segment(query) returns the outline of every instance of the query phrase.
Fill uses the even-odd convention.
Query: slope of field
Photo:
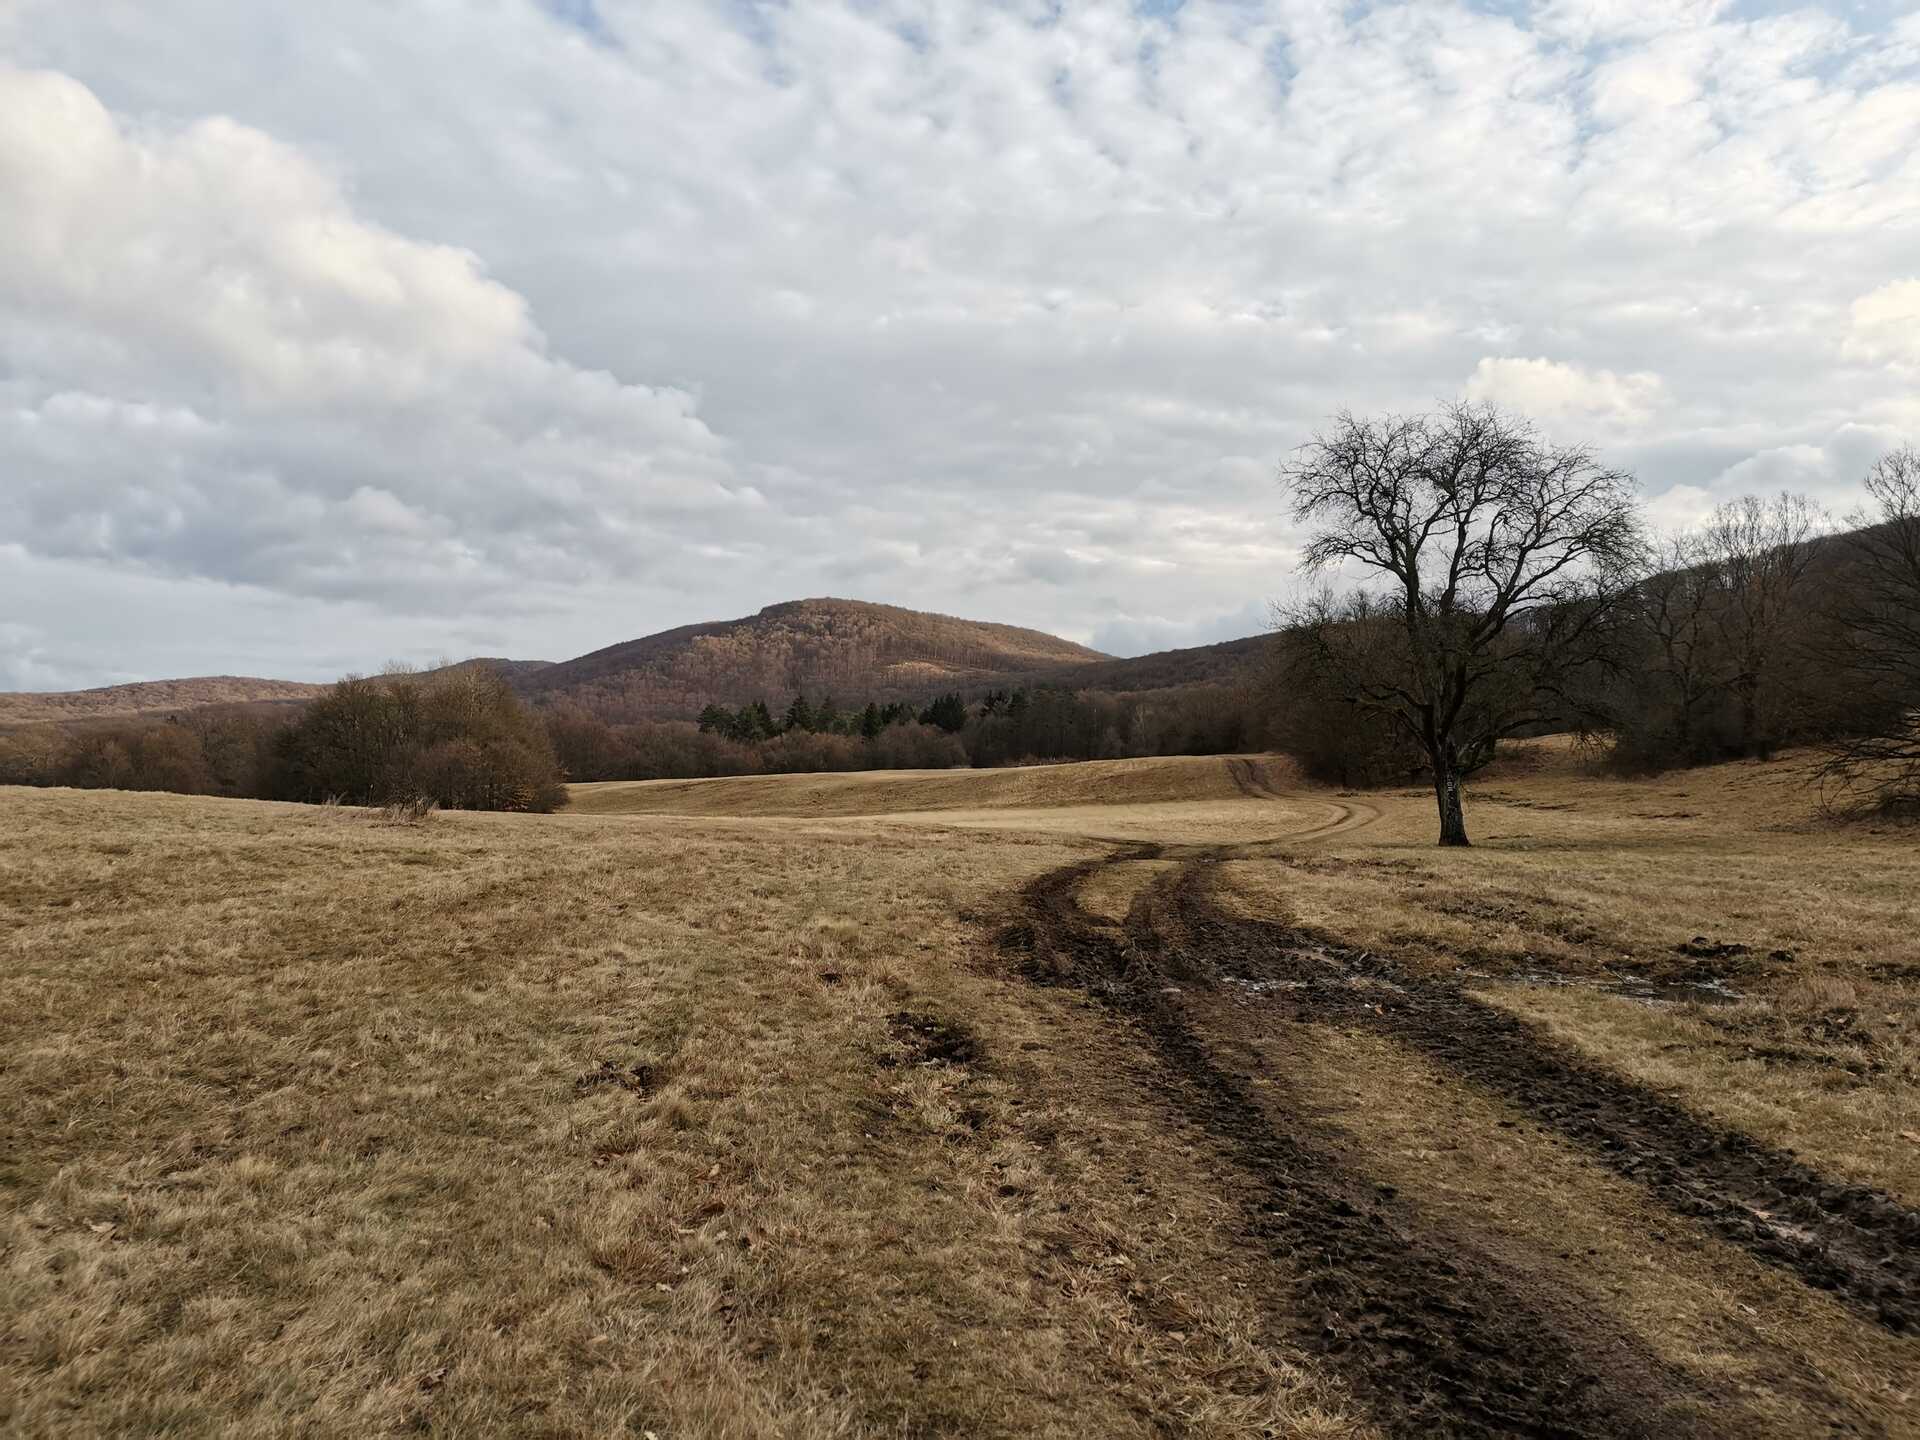
[[[1429,795],[1315,791],[1269,756],[588,788],[559,817],[443,816],[409,827],[368,812],[102,793],[8,791],[0,852],[0,1010],[11,1017],[0,1079],[1,1430],[19,1434],[177,1430],[712,1435],[1913,1435],[1920,1356],[1920,935],[1915,832],[1822,820],[1794,759],[1628,782],[1592,777],[1563,746],[1522,748],[1469,795],[1476,850],[1434,850]]]
[[[322,692],[324,685],[237,676],[213,676],[132,683],[71,692],[0,692],[0,724],[15,725],[68,722],[127,717],[142,714],[188,710],[218,705],[305,701]]]
[[[855,601],[812,599],[769,606],[750,618],[689,626],[613,645],[525,677],[521,688],[536,699],[577,703],[613,721],[690,718],[709,702],[739,705],[759,698],[775,702],[799,691],[858,703],[869,697],[915,697],[1009,681],[1039,670],[1062,670],[1109,659],[1099,652],[1041,632]]]
[[[1282,757],[1222,757],[1206,756],[1104,761],[985,769],[882,771],[823,774],[742,776],[680,781],[597,782],[570,786],[570,809],[581,814],[666,814],[716,816],[890,815],[903,812],[1220,801],[1271,794],[1276,783],[1298,782],[1293,765]]]
[[[1256,676],[1274,637],[1264,634],[1203,646],[1182,648],[1076,666],[1068,670],[1038,671],[1032,677],[1035,682],[1119,692],[1139,692],[1207,685],[1237,684]]]

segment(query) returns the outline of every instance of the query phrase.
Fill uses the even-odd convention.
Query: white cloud
[[[1849,333],[1842,351],[1848,358],[1873,363],[1920,367],[1920,279],[1904,279],[1888,283],[1852,302]]]
[[[0,71],[0,204],[23,221],[0,229],[0,314],[11,404],[0,418],[0,451],[16,478],[5,500],[11,531],[48,557],[91,557],[307,594],[404,595],[413,604],[464,604],[478,591],[547,582],[543,567],[564,551],[569,574],[645,564],[675,515],[690,507],[729,506],[740,487],[724,446],[698,419],[689,396],[580,369],[550,357],[521,296],[487,277],[473,254],[400,236],[356,216],[336,181],[300,153],[230,119],[143,130],[118,123],[86,88],[59,74]]]
[[[1633,426],[1649,418],[1663,401],[1663,382],[1656,373],[1642,371],[1622,375],[1607,369],[1592,370],[1543,358],[1482,357],[1466,382],[1465,393],[1470,400],[1493,402],[1543,421],[1586,422]]]
[[[280,597],[317,618],[282,631],[306,657],[472,649],[555,655],[804,593],[852,593],[1092,635],[1103,626],[1230,614],[1283,590],[1290,541],[1273,465],[1335,408],[1408,410],[1472,385],[1637,468],[1656,494],[1679,485],[1717,496],[1744,459],[1920,424],[1910,350],[1875,307],[1911,280],[1920,210],[1920,30],[1855,7],[1661,0],[1342,5],[1313,0],[1193,0],[1162,14],[1119,0],[595,1],[590,29],[533,0],[447,7],[1,1],[0,189],[0,527],[37,575],[78,598],[33,644],[113,673],[234,669],[256,634],[212,597]],[[111,641],[114,587],[178,586],[201,634],[143,630],[138,652]]]

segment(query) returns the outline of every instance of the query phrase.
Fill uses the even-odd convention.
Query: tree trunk
[[[1440,835],[1438,843],[1442,847],[1466,847],[1470,845],[1465,826],[1459,775],[1450,755],[1441,754],[1433,757],[1433,776],[1440,821]]]
[[[1739,695],[1741,750],[1744,755],[1754,755],[1760,748],[1758,717],[1758,679],[1753,675],[1744,676],[1739,685]]]

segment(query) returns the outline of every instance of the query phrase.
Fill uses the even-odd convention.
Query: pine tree
[[[951,692],[938,698],[923,711],[919,718],[921,723],[934,725],[949,733],[956,733],[966,726],[967,709],[961,695]]]

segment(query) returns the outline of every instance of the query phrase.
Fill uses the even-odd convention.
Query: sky
[[[1123,655],[1256,632],[1300,582],[1279,464],[1337,412],[1416,411],[1461,398],[1496,402],[1638,476],[1654,526],[1688,526],[1731,495],[1794,488],[1845,513],[1875,456],[1920,436],[1920,13],[1903,0],[1497,0],[1379,4],[1290,0],[347,0],[289,7],[239,0],[0,0],[0,689],[57,689],[214,672],[308,679],[475,654],[558,659],[666,627],[824,594],[1040,627]]]

